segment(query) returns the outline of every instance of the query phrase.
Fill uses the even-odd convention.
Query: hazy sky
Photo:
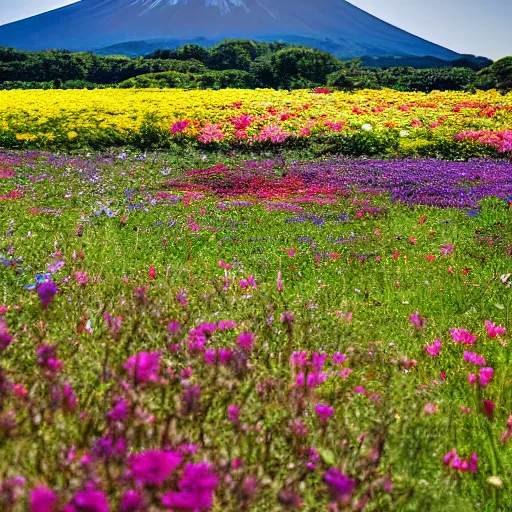
[[[487,56],[495,59],[512,54],[512,32],[510,28],[512,17],[512,0],[397,0],[349,0],[354,4],[378,17],[412,33],[461,53],[468,53]],[[0,25],[68,4],[74,0],[0,0]]]

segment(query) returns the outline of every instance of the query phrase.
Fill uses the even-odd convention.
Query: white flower
[[[409,131],[405,130],[401,130],[400,133],[400,137],[408,137],[409,135]]]
[[[369,131],[373,130],[373,128],[371,124],[367,123],[361,126],[361,130],[365,131]]]

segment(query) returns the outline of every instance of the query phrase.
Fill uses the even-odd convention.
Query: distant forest
[[[326,51],[281,43],[264,43],[247,40],[226,40],[210,48],[192,44],[173,49],[158,50],[142,57],[132,57],[117,55],[100,55],[90,52],[71,52],[63,50],[30,52],[0,46],[0,89],[56,89],[115,87],[207,89],[236,88],[266,88],[289,89],[327,87],[344,90],[389,88],[402,91],[465,90],[496,88],[504,92],[512,90],[512,56],[496,62],[481,57],[463,56],[455,61],[447,62],[431,57],[369,57],[343,62]]]

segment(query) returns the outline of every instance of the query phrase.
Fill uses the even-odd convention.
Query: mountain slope
[[[0,27],[0,45],[32,50],[55,48],[64,48],[72,50],[90,50],[130,41],[171,40],[181,44],[202,39],[213,42],[228,38],[248,38],[258,40],[282,40],[288,42],[296,42],[301,39],[313,40],[315,46],[330,43],[336,48],[336,54],[345,58],[364,55],[429,55],[448,60],[457,58],[458,54],[408,33],[376,18],[344,0],[83,0],[69,6]]]

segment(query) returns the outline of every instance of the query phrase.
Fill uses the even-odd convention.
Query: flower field
[[[159,90],[126,90],[106,89],[89,91],[0,91],[0,146],[9,148],[62,149],[106,148],[131,145],[146,149],[188,144],[201,147],[248,149],[290,147],[357,155],[380,154],[403,156],[439,156],[451,158],[463,156],[495,156],[512,152],[512,95],[503,96],[494,91],[471,94],[457,92],[407,93],[392,91],[363,91],[352,94],[320,89],[313,91],[237,90],[207,91]]]
[[[459,106],[469,98],[461,94],[415,95],[368,93],[357,95],[229,91],[225,96],[209,93],[99,91],[74,93],[0,92],[3,129],[28,146],[40,144],[43,136],[61,145],[128,141],[141,126],[145,112],[155,111],[169,138],[183,137],[182,153],[119,152],[67,156],[30,150],[0,151],[0,510],[42,512],[237,511],[391,511],[510,510],[512,410],[510,343],[512,297],[512,162],[485,158],[454,162],[425,159],[350,159],[342,156],[311,160],[293,159],[288,153],[268,159],[193,149],[184,140],[204,136],[206,119],[225,135],[221,143],[235,144],[237,130],[246,132],[248,142],[268,128],[308,138],[330,126],[334,137],[371,123],[373,131],[408,130],[399,140],[417,144],[438,137],[508,152],[506,147],[492,146],[510,125],[510,98],[485,93],[470,97],[480,106]],[[242,129],[241,115],[258,118]],[[311,134],[297,135],[312,121]],[[207,119],[207,97],[214,109]],[[437,128],[426,127],[445,118]],[[417,117],[424,127],[411,125]]]

